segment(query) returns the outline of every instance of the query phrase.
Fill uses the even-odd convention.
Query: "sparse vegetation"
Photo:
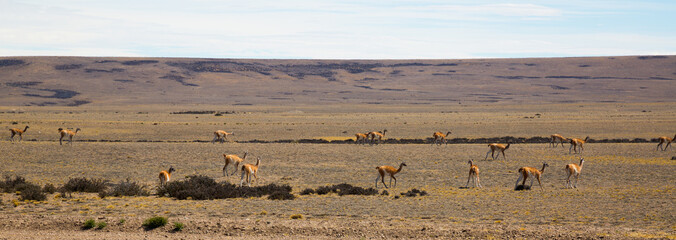
[[[373,188],[365,188],[353,186],[349,184],[344,183],[336,185],[328,186],[324,186],[320,187],[315,190],[309,188],[302,191],[300,195],[307,195],[315,193],[319,195],[324,195],[332,192],[336,193],[340,196],[347,195],[374,195],[379,194],[377,190]]]
[[[90,229],[95,227],[96,225],[96,221],[93,219],[89,219],[87,220],[83,223],[83,227],[81,228],[86,229]]]
[[[107,223],[102,221],[103,222],[99,222],[96,226],[96,228],[100,230],[101,229],[105,228],[107,225]]]
[[[60,188],[66,192],[90,192],[95,193],[102,192],[106,190],[106,186],[107,180],[99,179],[90,179],[82,177],[83,178],[72,178],[65,184]]]
[[[151,230],[160,227],[165,226],[167,223],[167,218],[158,216],[150,218],[149,218],[145,220],[144,221],[142,225],[146,230]]]
[[[424,190],[419,190],[415,188],[408,191],[409,192],[401,193],[400,195],[409,197],[424,196],[428,195],[428,193]]]
[[[135,182],[133,182],[128,179],[126,180],[114,185],[108,192],[104,191],[106,196],[112,196],[116,197],[125,196],[147,196],[151,193],[142,186]]]
[[[184,227],[184,224],[179,222],[174,222],[173,224],[174,228],[173,226],[173,231],[182,231]]]
[[[303,215],[301,214],[292,214],[291,216],[290,214],[290,219],[303,219]]]
[[[230,183],[218,183],[212,178],[205,176],[188,176],[187,180],[170,182],[165,186],[158,189],[158,195],[163,196],[167,195],[174,198],[183,200],[189,198],[196,200],[205,200],[233,198],[259,197],[276,193],[277,197],[286,198],[291,198],[283,192],[290,193],[292,189],[289,185],[282,185],[270,184],[261,186],[251,187],[244,186],[240,187]]]

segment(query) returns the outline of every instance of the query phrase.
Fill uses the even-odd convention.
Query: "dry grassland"
[[[468,106],[419,107],[403,106],[363,107],[355,114],[350,106],[312,107],[243,107],[236,109],[218,109],[214,106],[200,106],[187,109],[168,106],[131,111],[122,109],[0,107],[0,125],[11,127],[31,125],[22,143],[0,142],[0,175],[19,175],[41,185],[48,183],[59,185],[74,177],[101,178],[116,182],[128,179],[139,182],[154,191],[158,172],[172,166],[178,170],[172,177],[176,181],[194,173],[209,176],[221,181],[239,182],[238,176],[222,177],[223,154],[241,154],[245,151],[262,159],[259,184],[279,183],[292,185],[296,200],[276,201],[259,198],[198,201],[172,199],[165,197],[109,197],[101,199],[95,194],[75,193],[71,199],[53,193],[44,202],[18,201],[15,193],[1,193],[0,198],[0,231],[8,238],[135,238],[219,238],[230,236],[245,238],[482,238],[668,238],[676,238],[676,187],[673,174],[676,170],[675,148],[655,152],[655,143],[611,144],[589,143],[582,154],[568,154],[568,147],[549,148],[546,144],[513,144],[506,152],[507,160],[483,160],[488,149],[485,144],[453,144],[438,146],[427,144],[384,144],[376,146],[348,144],[246,143],[231,142],[220,144],[200,143],[192,140],[211,140],[213,130],[234,131],[236,141],[317,138],[333,140],[351,137],[357,132],[388,129],[387,138],[430,138],[433,131],[453,130],[451,137],[547,136],[554,133],[581,138],[652,138],[674,134],[674,103],[651,103],[647,104],[583,104],[510,106]],[[377,175],[374,166],[408,164],[398,176],[398,186],[389,190],[390,196],[298,195],[303,189],[342,183],[371,188]],[[532,191],[512,191],[519,167],[528,166],[540,168],[543,161],[550,163],[543,176],[543,192],[535,185]],[[171,226],[149,231],[140,228],[142,220],[157,215],[169,217],[169,221],[186,223],[182,232],[171,232]],[[76,140],[119,140],[123,142],[74,142],[72,146],[58,146],[57,127],[83,128]],[[586,160],[577,189],[564,189],[566,164],[578,162],[580,156]],[[482,189],[465,189],[470,158],[481,168]],[[172,114],[168,112],[193,109],[234,110],[244,113],[219,116]],[[105,230],[81,230],[82,222],[90,218],[109,223]],[[428,197],[394,197],[413,188],[427,190]],[[289,220],[291,214],[303,214],[303,219]],[[140,140],[187,142],[136,142]],[[19,110],[25,113],[6,113]]]

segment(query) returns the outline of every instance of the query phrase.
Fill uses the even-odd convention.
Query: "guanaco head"
[[[259,157],[257,157],[257,161],[255,166],[258,166],[256,167],[260,166],[261,158]]]
[[[473,165],[473,160],[470,160],[467,162],[471,165]]]
[[[545,168],[549,166],[548,163],[544,162],[543,163],[543,168],[542,166],[541,172],[544,172]]]
[[[170,166],[169,170],[167,171],[170,175],[171,173],[177,171],[172,167],[174,166]]]
[[[387,129],[384,129],[382,132],[382,133],[384,136],[387,131]]]
[[[79,128],[77,128],[75,132],[76,133],[82,130]]]
[[[587,137],[583,140],[586,142],[589,140],[589,136],[585,136]]]
[[[248,154],[248,150],[246,151],[245,152],[242,159],[244,160],[244,158],[245,160]]]
[[[30,126],[25,126],[24,131],[23,129],[24,133],[29,127]]]
[[[506,146],[505,149],[508,149],[510,146],[511,145],[511,141],[508,141]]]
[[[64,131],[63,130],[63,128],[58,128],[58,132]]]
[[[446,136],[450,135],[451,133],[451,131],[448,131],[446,134]]]
[[[581,167],[582,166],[584,162],[584,158],[580,158],[580,162],[579,166]]]
[[[400,165],[400,169],[402,166],[407,166],[403,161]]]

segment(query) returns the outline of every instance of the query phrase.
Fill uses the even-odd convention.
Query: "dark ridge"
[[[432,64],[416,63],[399,63],[397,64],[393,64],[386,66],[389,67],[400,67],[417,66],[432,66]]]
[[[456,63],[444,63],[435,65],[436,66],[458,66],[458,64]]]
[[[432,73],[432,75],[437,76],[452,76],[452,74],[444,73]]]
[[[15,87],[26,88],[30,86],[34,86],[42,83],[44,82],[34,81],[22,81],[18,82],[9,82],[4,84],[11,87]]]
[[[368,78],[364,78],[360,80],[355,80],[356,82],[360,82],[375,81],[379,79],[374,78],[370,78],[366,77]]]
[[[268,67],[261,64],[243,63],[232,61],[198,61],[196,62],[167,62],[166,64],[170,66],[183,68],[189,70],[197,72],[218,72],[222,73],[245,72],[257,72],[266,75],[270,75],[269,71],[273,69]]]
[[[26,63],[22,60],[16,59],[4,59],[0,60],[0,67],[5,67],[9,66],[22,65]]]
[[[657,80],[674,80],[670,78],[659,77],[650,77],[650,79]]]
[[[125,83],[134,82],[134,80],[122,79],[116,79],[113,81]]]
[[[31,102],[31,105],[42,106],[52,106],[58,104],[54,102],[49,102],[35,103]]]
[[[530,66],[537,66],[537,64],[531,63],[526,63],[523,65]]]
[[[116,60],[102,60],[100,61],[95,61],[95,63],[106,63],[115,62],[119,62]]]
[[[236,103],[232,105],[239,106],[250,106],[254,104],[248,103]]]
[[[617,79],[634,80],[639,80],[642,78],[638,78],[622,77],[593,77],[590,79]]]
[[[579,65],[578,67],[582,67],[582,68],[586,67],[590,67],[592,65],[588,65],[584,64],[583,65]]]
[[[169,114],[214,114],[218,112],[216,111],[181,111],[177,112],[172,112]]]
[[[664,59],[669,57],[666,56],[638,56],[640,57],[636,57],[641,60],[658,59]]]
[[[58,65],[54,66],[54,69],[57,70],[67,70],[78,69],[84,66],[81,64],[64,64],[62,65]]]
[[[122,64],[125,65],[134,65],[151,64],[157,63],[160,61],[154,60],[132,60],[130,61],[123,61]]]
[[[86,104],[91,103],[91,101],[85,100],[75,100],[75,101],[66,105],[67,106],[78,106]]]
[[[588,76],[547,76],[545,78],[563,79],[592,79],[592,77]]]
[[[538,79],[541,77],[524,76],[494,76],[495,78],[510,79]]]
[[[552,89],[559,90],[566,90],[571,88],[555,85],[549,85]]]
[[[191,83],[187,83],[183,80],[185,80],[185,77],[178,75],[168,74],[159,78],[164,79],[168,79],[176,81],[180,83],[185,86],[199,86],[199,85]]]
[[[54,93],[53,95],[49,96],[45,96],[34,94],[22,94],[25,96],[36,97],[47,98],[68,99],[80,94],[79,92],[69,90],[61,89],[39,89],[37,90],[45,91],[49,91]]]
[[[96,72],[103,72],[107,73],[120,72],[124,72],[125,70],[126,69],[118,68],[114,68],[110,70],[98,69],[85,69],[85,72],[89,73]]]
[[[367,89],[373,89],[373,88],[369,86],[359,85],[353,85],[353,86],[362,88]]]
[[[396,89],[388,88],[384,88],[379,90],[388,91],[407,91],[407,89]]]
[[[389,73],[392,75],[396,75],[402,72],[401,70],[393,70],[393,71]]]

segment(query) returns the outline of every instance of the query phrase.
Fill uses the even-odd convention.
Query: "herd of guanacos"
[[[540,179],[540,177],[548,165],[545,161],[540,170],[530,167],[523,167],[518,170],[519,176],[515,185],[515,189],[526,188],[525,182],[529,177],[531,180],[528,190],[533,184],[535,178],[538,182],[539,186],[543,190]],[[584,149],[584,143],[589,139],[588,135],[584,140],[576,138],[568,139],[558,134],[552,134],[549,145],[554,148],[560,143],[562,147],[564,142],[570,143],[569,153],[573,151],[578,154],[578,147],[581,153]],[[386,174],[390,176],[390,187],[393,179],[396,187],[396,179],[395,174],[399,173],[406,164],[402,162],[398,168],[385,165],[377,167],[378,175],[374,182],[377,189],[379,179],[386,188],[388,188],[384,180]],[[584,162],[584,158],[580,158],[579,164],[572,163],[565,166],[565,169],[568,175],[565,188],[577,188],[577,181],[581,172]],[[249,187],[252,180],[252,175],[257,181],[257,173],[260,166],[260,157],[257,157],[256,164],[244,164],[241,168],[240,187],[246,181]],[[388,130],[374,131],[366,133],[355,133],[355,143],[365,144],[368,140],[372,144],[379,144]],[[233,175],[238,169],[240,164],[246,159],[248,152],[245,152],[242,158],[233,154],[223,154],[225,160],[225,164],[223,168],[223,175],[228,177],[227,167],[232,164],[234,168]],[[511,143],[504,144],[492,143],[488,145],[490,149],[486,154],[485,161],[490,153],[493,160],[498,159],[501,152],[504,160],[506,159],[504,151],[510,147]],[[470,168],[466,188],[472,180],[475,189],[477,187],[482,188],[479,178],[479,170],[478,166],[474,164],[472,160],[469,160]],[[59,128],[60,138],[59,142],[61,146],[64,138],[68,138],[69,143],[72,144],[72,138],[82,129],[78,128],[75,131]],[[433,134],[433,144],[441,145],[447,142],[446,137],[452,133],[449,130],[447,133],[437,132]],[[176,171],[172,166],[167,170],[159,173],[160,186],[164,186],[170,179],[172,173]],[[659,143],[656,149],[666,150],[676,138],[675,134],[674,137],[670,138],[665,136],[659,137]],[[222,143],[226,140],[228,135],[233,135],[234,133],[221,130],[214,131],[214,137],[212,143],[219,141]],[[26,125],[24,129],[13,128],[9,129],[11,133],[10,141],[14,141],[14,136],[18,135],[21,142],[22,136],[27,130],[30,127]],[[570,181],[573,176],[575,181]],[[498,152],[497,156],[494,154]]]

